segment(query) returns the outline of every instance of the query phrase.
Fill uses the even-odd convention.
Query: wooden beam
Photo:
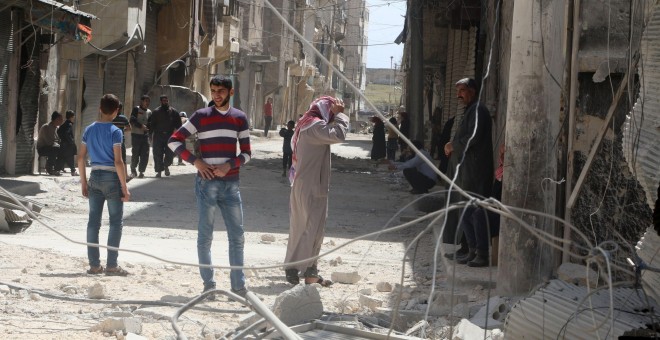
[[[586,176],[590,169],[596,154],[601,144],[605,134],[609,128],[609,124],[614,114],[616,108],[623,93],[627,86],[629,77],[630,71],[635,69],[637,64],[638,59],[635,59],[631,65],[630,69],[626,73],[623,78],[609,108],[608,113],[602,126],[591,148],[589,155],[585,164],[583,167],[581,172],[569,199],[566,205],[567,209],[572,209],[584,183]],[[572,150],[568,151],[572,153]],[[570,188],[566,189],[570,191]]]

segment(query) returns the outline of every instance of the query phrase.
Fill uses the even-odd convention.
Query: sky
[[[403,51],[403,42],[399,45],[393,43],[403,29],[404,22],[404,18],[406,11],[406,0],[367,0],[367,6],[369,10],[368,37],[367,64],[367,68],[389,68],[395,64],[400,65]]]

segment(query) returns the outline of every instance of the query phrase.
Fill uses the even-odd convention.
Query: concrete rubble
[[[378,282],[376,285],[376,290],[380,292],[391,292],[392,290],[392,286],[390,283],[386,282]]]
[[[105,298],[105,288],[102,284],[98,283],[95,283],[95,284],[89,287],[88,290],[88,297],[91,299],[101,299]]]
[[[91,328],[90,327],[90,331],[98,331],[106,333],[114,333],[117,331],[121,331],[125,333],[130,333],[141,334],[142,330],[142,322],[140,318],[130,317],[128,318],[107,318]]]
[[[331,275],[331,280],[337,283],[348,284],[354,284],[361,280],[361,276],[355,271],[351,272],[333,272]]]
[[[564,263],[558,268],[557,272],[558,278],[564,281],[575,284],[579,286],[587,286],[587,280],[590,287],[595,288],[598,284],[598,274],[593,270],[583,265],[572,263]]]
[[[300,284],[291,289],[283,292],[276,298],[272,308],[273,313],[285,324],[289,326],[303,323],[311,320],[320,318],[323,313],[323,306],[320,295],[315,284],[309,285]]]

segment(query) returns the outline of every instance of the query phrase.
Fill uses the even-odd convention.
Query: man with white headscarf
[[[323,240],[327,214],[329,185],[331,168],[331,156],[330,145],[345,141],[350,119],[343,113],[344,105],[342,101],[336,98],[323,96],[313,101],[308,111],[298,121],[292,140],[293,157],[289,178],[291,183],[290,206],[290,226],[289,237],[285,262],[285,269],[287,281],[293,284],[298,284],[300,273],[304,278],[306,284],[317,283],[327,287],[333,283],[329,280],[325,280],[318,274],[317,259],[311,259],[319,254]],[[288,264],[296,261],[304,261],[297,264]]]

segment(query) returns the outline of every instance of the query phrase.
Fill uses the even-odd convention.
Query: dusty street
[[[141,319],[141,336],[151,339],[172,339],[175,334],[168,319],[177,308],[150,305],[149,301],[183,303],[201,292],[202,284],[196,267],[183,264],[174,264],[126,251],[120,251],[119,263],[132,274],[127,277],[99,277],[86,274],[87,263],[85,246],[72,243],[35,221],[25,232],[16,235],[0,234],[0,286],[7,285],[0,293],[0,338],[8,339],[102,339],[116,334],[89,330],[109,317],[135,317]],[[281,176],[281,137],[268,139],[252,136],[253,160],[241,169],[241,191],[244,207],[244,223],[246,232],[245,263],[250,266],[276,266],[270,269],[247,270],[249,289],[257,294],[266,304],[271,305],[278,294],[293,287],[284,280],[283,270],[276,267],[284,258],[288,233],[288,180]],[[367,158],[371,144],[370,135],[350,135],[348,142],[333,147],[334,154],[328,220],[322,253],[338,247],[361,235],[381,230],[398,210],[413,199],[402,180]],[[194,166],[171,166],[172,176],[156,180],[151,162],[143,179],[135,179],[128,184],[133,198],[124,207],[124,226],[121,247],[148,253],[168,261],[196,264],[196,210],[193,188]],[[420,224],[404,230],[352,243],[321,259],[318,267],[327,279],[335,271],[358,272],[361,278],[356,284],[338,284],[320,290],[325,312],[371,314],[371,310],[358,302],[359,295],[368,293],[374,298],[383,301],[383,307],[391,307],[397,294],[375,290],[378,282],[387,282],[396,288],[401,276],[405,247],[425,227]],[[27,196],[46,205],[42,213],[53,220],[43,219],[50,227],[76,241],[84,241],[87,218],[87,201],[81,196],[78,178],[65,173],[62,177],[38,176],[21,176],[11,180],[40,183],[40,190]],[[190,310],[182,317],[179,324],[189,338],[216,338],[237,327],[240,318],[249,311],[239,304],[220,299],[203,305],[224,311]],[[415,251],[415,272],[411,270],[413,255],[409,254],[405,262],[404,298],[425,301],[430,288],[432,239],[428,233]],[[222,219],[217,217],[213,249],[214,265],[227,265],[227,243]],[[482,300],[486,293],[480,286],[466,284],[454,288],[468,295],[471,302]],[[105,298],[97,303],[86,301],[88,289],[98,283],[105,288]],[[215,272],[219,289],[229,289],[228,271],[220,270]],[[436,280],[436,289],[449,290],[450,286],[442,272]],[[107,211],[100,237],[104,244],[107,233]],[[473,270],[476,276],[486,277],[488,270]],[[409,210],[403,215],[418,216],[415,211]],[[400,218],[394,218],[392,225],[400,223]],[[105,259],[105,250],[101,250],[102,263]]]

